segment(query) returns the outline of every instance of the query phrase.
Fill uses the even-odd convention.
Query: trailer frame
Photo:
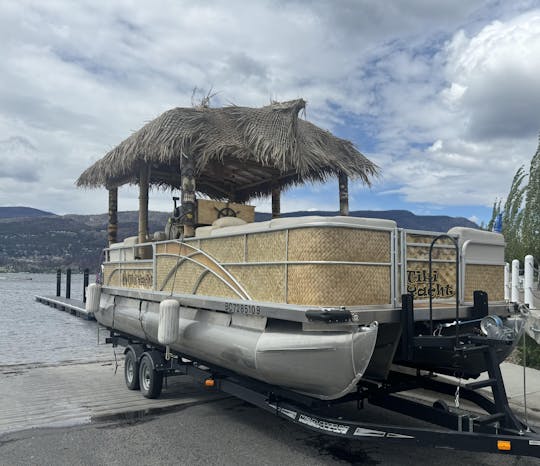
[[[203,361],[195,361],[191,356],[174,353],[166,360],[166,348],[137,339],[109,328],[110,334],[105,343],[125,347],[124,353],[133,350],[139,360],[146,355],[152,359],[154,370],[166,379],[171,376],[186,375],[199,382],[208,389],[221,391],[240,399],[297,425],[319,433],[346,439],[390,440],[415,445],[511,455],[540,457],[540,435],[532,430],[511,413],[511,426],[497,414],[500,408],[497,403],[471,388],[461,387],[461,397],[473,403],[488,414],[449,407],[443,400],[431,404],[402,395],[409,390],[421,388],[444,395],[455,393],[457,385],[432,373],[419,370],[414,374],[392,371],[388,379],[383,382],[364,380],[359,384],[356,391],[337,400],[323,401],[253,379]],[[366,403],[428,423],[434,426],[425,428],[373,423],[346,419],[325,413],[347,402],[356,402],[356,409],[362,410]]]

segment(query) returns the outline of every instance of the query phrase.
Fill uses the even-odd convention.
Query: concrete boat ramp
[[[222,393],[209,391],[189,378],[183,376],[171,378],[159,399],[152,400],[144,398],[139,391],[131,391],[126,388],[123,375],[122,354],[115,374],[115,361],[104,361],[91,363],[59,365],[45,367],[19,366],[0,366],[0,437],[4,434],[16,431],[44,427],[63,427],[113,419],[118,416],[126,420],[166,410],[173,410],[192,405],[225,398]]]

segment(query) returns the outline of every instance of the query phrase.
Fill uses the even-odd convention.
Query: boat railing
[[[183,291],[194,294],[206,274],[212,275],[232,289],[235,295],[242,299],[251,299],[249,290],[228,270],[248,267],[253,270],[258,267],[281,267],[283,271],[281,286],[284,290],[285,302],[289,302],[289,268],[297,266],[331,266],[386,267],[388,271],[388,282],[384,285],[388,298],[384,302],[376,303],[389,307],[397,305],[398,295],[396,274],[398,269],[396,259],[397,238],[398,232],[396,228],[380,228],[380,230],[388,233],[388,259],[360,261],[356,260],[295,260],[288,257],[289,241],[289,232],[298,227],[278,229],[285,236],[283,257],[269,258],[271,260],[255,260],[248,256],[248,237],[251,233],[236,235],[242,237],[244,254],[239,260],[218,260],[201,247],[197,247],[199,241],[217,240],[221,237],[195,237],[185,241],[175,240],[159,241],[128,245],[118,244],[105,249],[105,266],[109,268],[108,274],[118,274],[122,277],[119,284],[124,286],[141,285],[156,291],[162,291],[166,283],[175,276],[180,266],[188,261],[202,268],[202,272],[193,289]],[[160,271],[158,280],[157,262],[164,257],[174,258],[165,277]],[[152,249],[151,259],[139,259],[138,251],[142,248]],[[136,275],[140,276],[151,271],[151,280],[141,278],[137,280]],[[372,230],[379,230],[371,227],[359,229]],[[355,229],[354,224],[346,226]]]
[[[455,319],[456,325],[455,324],[456,332],[456,346],[458,345],[459,333],[459,322],[460,286],[460,249],[457,240],[447,234],[443,234],[435,237],[430,244],[429,253],[429,286],[428,290],[429,298],[429,310],[430,332],[432,335],[434,331],[433,324],[433,253],[434,247],[439,240],[447,239],[452,242],[455,250],[455,305],[456,315]]]
[[[166,283],[182,264],[189,262],[201,267],[201,275],[191,288],[182,291],[196,295],[199,286],[206,276],[211,275],[231,289],[236,297],[247,299],[256,294],[244,282],[246,274],[256,273],[257,267],[278,267],[282,270],[281,283],[271,282],[285,292],[279,302],[295,302],[290,296],[290,268],[312,265],[311,270],[325,270],[324,266],[359,266],[350,268],[351,277],[363,270],[369,274],[370,267],[386,267],[388,271],[388,281],[380,281],[381,298],[375,304],[387,307],[400,308],[402,294],[412,293],[417,307],[422,308],[452,307],[454,300],[462,305],[473,301],[472,290],[483,289],[482,277],[486,269],[494,266],[504,268],[504,263],[483,252],[501,244],[469,239],[460,244],[459,236],[427,231],[392,228],[379,228],[388,233],[387,257],[369,261],[349,260],[299,260],[289,253],[289,235],[299,227],[279,228],[283,241],[284,249],[278,257],[266,252],[260,259],[254,257],[248,245],[250,235],[265,234],[267,230],[248,232],[240,234],[190,238],[184,241],[176,240],[155,241],[133,244],[117,244],[105,249],[105,264],[110,274],[118,274],[116,286],[137,287],[158,291],[163,290]],[[214,251],[206,250],[205,241],[212,241],[214,245],[221,240],[235,242],[237,250],[243,252],[236,258],[214,256]],[[165,256],[176,258],[169,261],[170,267],[164,276],[162,265],[157,271],[157,262]],[[490,296],[493,300],[498,285],[493,285]],[[348,248],[346,244],[336,244],[336,247]],[[460,246],[456,257],[456,242]],[[345,228],[359,228],[348,224]],[[306,229],[316,225],[307,224]],[[436,237],[442,238],[432,244]],[[273,279],[279,280],[279,273]]]

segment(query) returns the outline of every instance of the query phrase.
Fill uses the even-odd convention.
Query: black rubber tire
[[[141,392],[144,397],[152,399],[160,397],[163,385],[163,373],[153,369],[153,365],[150,356],[144,353],[139,365],[139,383]]]
[[[139,364],[136,357],[134,352],[132,350],[128,350],[125,355],[124,368],[124,377],[126,385],[129,390],[139,390],[140,386],[139,375]]]

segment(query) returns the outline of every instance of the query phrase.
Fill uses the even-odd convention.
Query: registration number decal
[[[225,303],[225,311],[231,313],[237,313],[253,315],[260,315],[261,311],[260,306],[256,305],[247,304],[239,303]]]

